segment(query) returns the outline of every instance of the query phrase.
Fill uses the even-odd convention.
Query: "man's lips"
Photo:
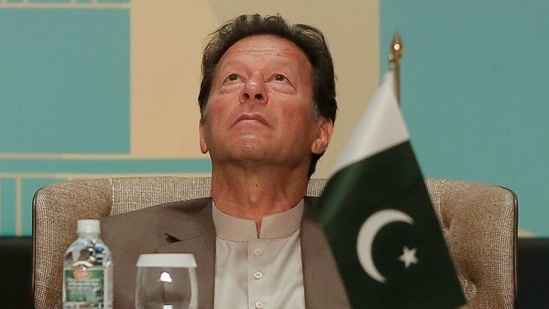
[[[246,113],[239,116],[234,123],[233,126],[243,121],[254,121],[258,122],[267,126],[270,126],[268,121],[262,115],[255,113]]]

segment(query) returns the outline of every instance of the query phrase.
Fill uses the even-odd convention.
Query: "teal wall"
[[[79,0],[75,4],[68,0],[31,0],[27,2],[10,0],[0,2],[0,153],[0,236],[32,235],[32,212],[31,203],[34,192],[40,187],[72,178],[103,175],[202,173],[210,171],[210,164],[208,159],[146,159],[132,158],[130,152],[130,9],[117,4],[129,4],[129,0],[100,0],[96,2]]]
[[[0,139],[1,153],[128,153],[130,148],[129,53],[129,9],[20,9],[0,9],[0,99],[1,104],[0,123],[0,132],[10,132],[10,138]]]
[[[425,176],[472,180],[509,187],[517,193],[519,201],[519,227],[540,236],[549,236],[549,134],[549,56],[549,0],[515,0],[497,1],[381,0],[380,19],[381,36],[380,55],[387,55],[394,30],[399,29],[405,46],[404,55],[401,64],[401,101],[413,144]],[[387,62],[382,58],[382,68],[387,68]]]

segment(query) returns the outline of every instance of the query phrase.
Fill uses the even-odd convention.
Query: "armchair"
[[[515,269],[517,226],[517,200],[514,192],[501,187],[463,181],[440,179],[427,179],[426,183],[468,303],[462,308],[514,308],[516,289]],[[188,178],[172,176],[156,177],[126,177],[103,179],[73,180],[43,187],[36,192],[33,201],[33,293],[36,308],[61,309],[63,254],[75,237],[77,219],[97,218],[131,211],[170,201],[191,199],[209,196],[210,178]],[[308,195],[318,196],[324,187],[325,179],[313,179],[309,182]]]

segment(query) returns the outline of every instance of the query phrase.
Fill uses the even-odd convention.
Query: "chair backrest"
[[[516,288],[515,270],[518,205],[515,194],[506,188],[470,182],[440,179],[427,179],[426,183],[459,277],[460,282],[468,300],[468,304],[462,308],[514,308]],[[33,290],[36,308],[61,309],[61,296],[63,257],[65,251],[76,237],[76,223],[78,219],[92,219],[135,210],[166,202],[206,197],[210,194],[210,178],[188,178],[172,176],[159,177],[127,177],[104,179],[72,180],[44,187],[36,192],[33,202],[33,245],[34,249]],[[325,179],[311,179],[307,195],[318,196],[324,187]]]

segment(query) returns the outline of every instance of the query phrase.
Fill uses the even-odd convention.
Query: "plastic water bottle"
[[[78,239],[72,243],[66,252],[64,259],[63,282],[63,309],[69,309],[94,308],[109,309],[113,308],[113,265],[110,251],[100,238],[100,225],[99,220],[79,220],[77,227]]]

